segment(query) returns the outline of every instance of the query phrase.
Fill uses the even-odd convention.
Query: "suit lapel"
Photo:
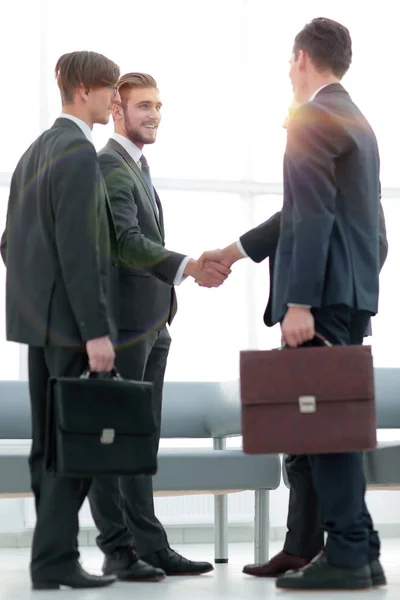
[[[158,209],[159,213],[159,223],[162,235],[163,240],[165,236],[163,210],[158,194],[156,190],[154,190]]]
[[[162,212],[161,205],[157,193],[155,193],[159,210],[159,216],[157,213],[151,193],[139,167],[129,154],[118,142],[110,138],[106,145],[111,148],[121,156],[132,170],[148,198],[152,210],[156,220],[157,225],[161,235],[163,236],[163,228],[161,223],[162,219]]]

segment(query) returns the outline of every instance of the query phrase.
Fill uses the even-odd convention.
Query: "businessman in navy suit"
[[[373,130],[340,82],[350,65],[352,56],[351,37],[345,27],[331,20],[319,18],[312,21],[295,37],[290,73],[296,100],[302,104],[289,123],[284,165],[284,200],[279,222],[279,235],[273,263],[274,267],[270,324],[281,323],[283,338],[290,347],[316,344],[315,332],[321,333],[334,344],[361,344],[371,316],[377,313],[381,259],[379,249],[380,211],[379,152]],[[288,589],[365,589],[385,584],[385,576],[379,561],[380,543],[365,503],[365,482],[361,453],[293,457],[301,463],[299,468],[309,472],[316,497],[322,510],[324,528],[328,536],[324,550],[308,567],[280,576],[276,587]]]
[[[370,317],[377,312],[379,287],[379,154],[374,131],[339,82],[351,64],[352,46],[348,29],[330,19],[314,19],[296,36],[291,63],[290,75],[296,99],[304,103],[296,112],[289,124],[284,164],[284,198],[275,266],[272,305],[272,322],[281,322],[283,338],[292,347],[315,344],[315,332],[321,333],[333,343],[342,344],[361,343]],[[321,507],[327,539],[324,551],[310,566],[278,577],[277,587],[289,589],[364,589],[386,582],[379,560],[380,543],[365,503],[365,482],[361,453],[308,456],[304,459],[311,471],[313,485]]]

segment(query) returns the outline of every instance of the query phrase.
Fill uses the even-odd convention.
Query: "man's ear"
[[[123,112],[121,104],[118,102],[113,102],[112,107],[112,118],[115,120],[120,120],[123,116]]]
[[[79,97],[79,98],[85,102],[89,101],[88,100],[89,94],[89,90],[81,83],[79,87],[76,89],[76,93]]]
[[[298,66],[299,70],[304,70],[306,66],[309,56],[303,50],[299,50],[298,55],[296,62]]]

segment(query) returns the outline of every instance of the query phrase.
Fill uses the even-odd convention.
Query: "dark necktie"
[[[159,215],[159,211],[157,203],[155,196],[154,189],[151,178],[149,166],[147,160],[143,154],[140,159],[140,166],[142,174],[147,184],[153,200],[154,206],[155,206],[157,215]]]

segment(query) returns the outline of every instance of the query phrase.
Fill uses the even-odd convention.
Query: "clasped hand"
[[[224,248],[204,252],[197,261],[190,260],[185,274],[192,276],[199,285],[203,287],[219,287],[227,278],[230,274],[232,264],[243,257],[236,244],[234,243]]]
[[[197,262],[199,270],[198,275],[194,278],[198,284],[203,287],[217,287],[224,282],[231,272],[231,266],[240,256],[234,256],[231,245],[224,249],[218,249],[204,252],[200,257]],[[212,281],[212,285],[208,284]]]
[[[224,282],[231,272],[231,269],[221,262],[211,259],[197,260],[191,259],[186,267],[185,274],[192,277],[200,286],[209,288],[214,287],[218,287]]]

